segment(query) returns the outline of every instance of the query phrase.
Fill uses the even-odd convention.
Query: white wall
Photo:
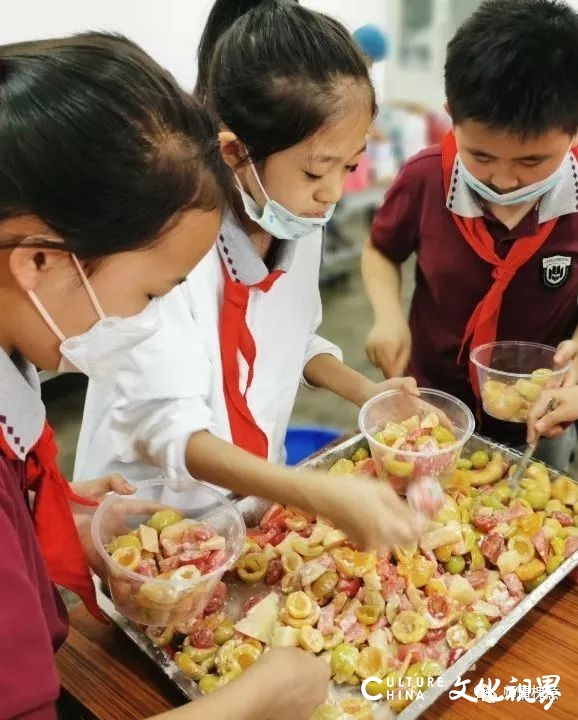
[[[192,88],[195,75],[196,49],[212,0],[17,0],[13,2],[1,0],[0,5],[4,6],[0,22],[0,44],[17,41],[62,35],[88,30],[112,30],[123,33],[144,47],[156,60],[169,69],[186,88]],[[360,25],[370,21],[386,28],[386,0],[302,0],[303,5],[334,16],[353,30]],[[379,95],[383,94],[384,70],[383,65],[375,70]]]

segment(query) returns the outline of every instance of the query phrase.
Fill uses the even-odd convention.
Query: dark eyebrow
[[[525,161],[536,162],[546,160],[551,158],[553,156],[550,154],[537,154],[533,155],[530,155],[513,158],[514,161]],[[466,148],[470,154],[483,156],[492,159],[497,159],[495,156],[485,151],[474,148]]]
[[[310,157],[311,162],[322,162],[320,163],[338,161],[343,160],[343,158],[337,156],[319,155],[315,155]],[[355,157],[366,150],[367,146],[365,143],[354,155]]]

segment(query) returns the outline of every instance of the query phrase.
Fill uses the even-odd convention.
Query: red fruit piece
[[[533,536],[532,539],[533,544],[537,552],[541,559],[545,562],[548,560],[550,547],[547,539],[542,529]]]
[[[283,569],[280,558],[275,558],[270,561],[267,573],[264,579],[264,583],[267,585],[274,585],[279,582],[283,574]]]
[[[213,632],[208,628],[204,626],[194,626],[189,635],[191,645],[196,648],[201,649],[207,649],[215,646],[215,641]]]
[[[571,517],[565,513],[558,511],[554,511],[556,512],[552,512],[551,517],[559,522],[562,527],[569,527],[573,525],[573,521]]]
[[[479,515],[474,518],[474,526],[479,530],[484,533],[488,533],[495,528],[497,524],[497,520],[490,516]]]
[[[355,470],[355,474],[358,475],[376,476],[377,474],[375,462],[372,458],[368,458],[356,464]]]
[[[225,550],[214,550],[216,551],[211,551],[209,556],[206,561],[204,573],[208,573],[218,568],[224,564],[227,557],[227,554]]]
[[[466,650],[460,647],[461,648],[455,648],[450,651],[448,661],[448,666],[452,665],[461,657],[465,654]]]
[[[503,537],[496,533],[490,533],[481,541],[480,548],[481,552],[486,558],[490,562],[495,565],[499,556],[505,549],[505,542]]]
[[[180,566],[179,557],[169,557],[161,559],[158,563],[160,572],[163,573],[171,571],[176,569]]]
[[[429,630],[424,639],[424,643],[428,645],[439,642],[445,635],[445,628],[434,629]]]
[[[523,585],[521,581],[515,573],[509,573],[504,576],[503,580],[510,594],[514,597],[520,597],[524,595],[524,589]]]
[[[210,555],[210,551],[191,550],[183,552],[179,555],[179,561],[181,565],[194,565],[198,567],[205,564],[208,559]]]
[[[206,541],[216,536],[215,530],[209,526],[204,524],[200,524],[193,529],[191,534],[194,540],[201,541]]]
[[[441,594],[436,593],[428,597],[426,605],[429,612],[434,619],[441,619],[447,617],[451,612],[451,605],[449,599]]]
[[[264,599],[265,595],[256,595],[249,598],[245,603],[243,607],[245,614],[249,612],[249,610],[260,602]]]
[[[564,556],[566,560],[578,550],[578,536],[569,536],[566,541],[565,554]]]
[[[479,589],[484,587],[487,583],[488,575],[488,571],[484,569],[479,570],[467,572],[464,576],[472,586],[475,589]]]
[[[428,657],[427,649],[425,645],[421,643],[414,643],[406,645],[401,645],[398,651],[398,655],[397,656],[399,660],[404,661],[409,655],[410,661],[409,659],[410,664],[423,661]]]
[[[280,504],[273,504],[262,517],[259,524],[262,530],[268,531],[274,528],[278,531],[287,529],[285,522],[287,515],[287,511]]]
[[[210,615],[222,609],[226,601],[228,590],[227,585],[223,582],[219,582],[216,587],[211,598],[204,611],[204,615]]]
[[[344,592],[350,598],[355,597],[361,586],[361,582],[362,582],[360,578],[342,578],[338,583],[336,589],[337,592]]]

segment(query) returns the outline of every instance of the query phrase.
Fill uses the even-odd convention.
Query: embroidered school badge
[[[558,255],[549,257],[542,258],[542,279],[545,286],[549,288],[558,288],[564,285],[569,279],[572,261],[572,258],[568,256]]]

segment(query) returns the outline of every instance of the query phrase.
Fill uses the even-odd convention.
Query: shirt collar
[[[249,286],[262,282],[272,270],[288,271],[293,263],[296,247],[296,241],[284,240],[278,240],[275,266],[269,269],[256,250],[248,235],[234,217],[232,213],[228,213],[222,224],[217,243],[218,250],[222,261],[231,279]]]
[[[578,173],[576,160],[573,153],[569,152],[561,168],[562,176],[559,182],[541,198],[538,208],[538,220],[540,224],[561,216],[574,213],[578,210]],[[446,207],[452,212],[463,217],[482,217],[484,212],[479,200],[475,193],[468,187],[460,170],[461,162],[457,155],[454,164],[450,186],[446,199]]]
[[[8,445],[20,460],[24,460],[30,449],[35,445],[41,434],[45,423],[45,408],[41,398],[38,374],[34,366],[27,361],[20,358],[12,358],[0,347],[0,428]]]

